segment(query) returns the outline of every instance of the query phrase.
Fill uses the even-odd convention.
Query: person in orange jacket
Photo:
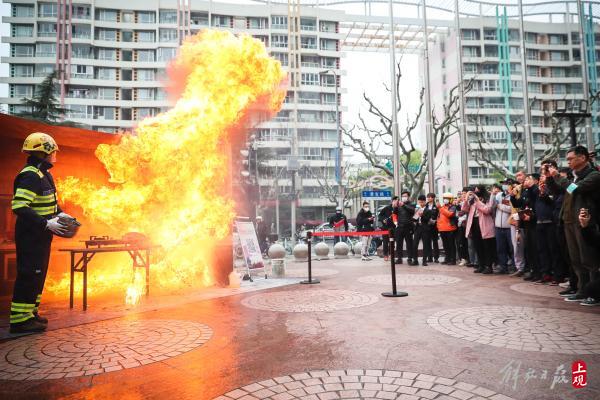
[[[442,197],[443,201],[443,205],[437,204],[439,215],[437,222],[437,228],[441,236],[445,255],[445,258],[442,264],[451,265],[456,265],[456,253],[455,236],[457,229],[457,208],[452,204],[453,196],[451,193],[444,193]]]

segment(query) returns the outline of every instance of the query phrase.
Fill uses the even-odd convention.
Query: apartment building
[[[178,46],[185,37],[207,28],[222,29],[251,35],[261,40],[272,54],[286,69],[289,65],[288,9],[286,5],[237,4],[190,0],[130,0],[125,4],[112,0],[37,1],[10,0],[11,14],[2,21],[10,24],[10,36],[1,39],[10,45],[10,54],[1,61],[10,65],[9,77],[0,78],[0,82],[8,84],[9,96],[0,100],[13,115],[23,111],[22,98],[33,96],[36,85],[57,68],[65,73],[60,77],[60,92],[56,95],[67,110],[66,118],[99,131],[110,132],[132,129],[138,121],[155,115],[170,108],[164,88],[165,69],[169,61],[176,56]],[[323,220],[333,205],[321,195],[323,182],[335,186],[335,157],[337,145],[336,120],[342,115],[336,115],[336,104],[341,104],[341,58],[339,24],[343,12],[307,7],[300,10],[299,27],[293,27],[300,38],[299,84],[291,87],[282,110],[274,119],[259,126],[254,144],[260,161],[259,176],[260,194],[266,213],[272,212],[271,203],[274,185],[282,195],[282,222],[289,216],[290,198],[292,174],[287,170],[289,157],[296,155],[300,165],[299,176],[298,222]],[[336,85],[340,95],[336,97]]]

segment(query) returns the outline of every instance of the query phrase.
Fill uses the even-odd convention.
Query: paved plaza
[[[380,259],[366,262],[351,258],[315,261],[313,273],[322,283],[302,286],[297,282],[306,276],[306,263],[288,262],[286,280],[257,280],[239,289],[208,290],[179,298],[156,296],[133,308],[95,304],[92,296],[88,312],[70,311],[62,305],[50,306],[50,330],[44,334],[0,339],[0,398],[23,399],[85,398],[102,399],[150,399],[289,400],[370,399],[503,400],[600,399],[600,309],[566,302],[556,295],[558,287],[531,284],[506,276],[482,276],[465,267],[432,264],[427,267],[398,266],[397,281],[400,289],[409,293],[409,297],[385,298],[380,293],[391,289],[390,267]],[[578,359],[588,363],[588,387],[575,390],[571,384],[571,363]]]

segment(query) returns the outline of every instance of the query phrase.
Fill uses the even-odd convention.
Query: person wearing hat
[[[329,224],[335,232],[348,232],[348,222],[346,216],[342,212],[342,208],[337,206],[335,215],[331,216],[329,220]],[[334,245],[341,241],[345,241],[339,236],[334,236]]]
[[[15,237],[17,264],[17,274],[14,286],[10,318],[10,333],[42,332],[47,328],[47,319],[37,314],[49,264],[51,243],[54,235],[65,236],[69,228],[59,221],[60,217],[72,218],[63,212],[57,202],[56,188],[49,170],[56,161],[58,146],[52,136],[39,132],[31,133],[25,140],[22,149],[28,156],[26,165],[17,175],[14,181],[14,195],[12,201],[12,210],[17,216],[15,230]]]

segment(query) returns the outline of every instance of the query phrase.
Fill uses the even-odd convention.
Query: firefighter
[[[52,176],[48,171],[56,161],[58,146],[53,138],[45,133],[36,132],[29,135],[24,142],[22,151],[28,154],[27,164],[17,175],[14,182],[14,196],[12,200],[12,210],[17,215],[15,233],[17,264],[17,273],[11,306],[10,323],[10,333],[43,332],[47,326],[47,319],[37,314],[49,263],[51,242],[54,234],[61,235],[66,233],[67,227],[59,222],[59,216],[70,217],[63,212],[58,205],[55,185]]]

